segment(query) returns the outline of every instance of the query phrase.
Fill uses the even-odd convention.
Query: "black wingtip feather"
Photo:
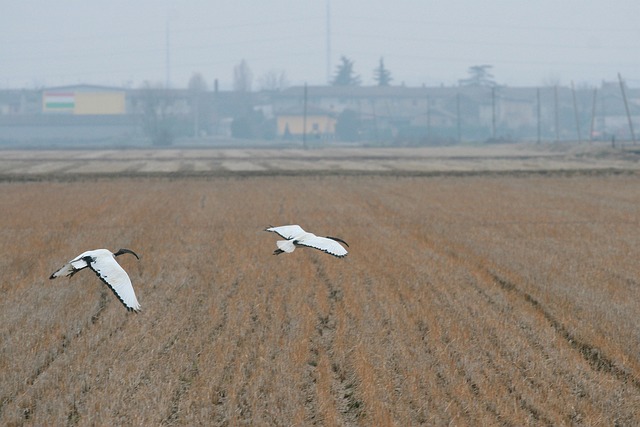
[[[120,301],[127,311],[132,311],[137,312],[133,308],[128,306],[125,302],[110,284],[102,277],[98,271],[94,269],[90,264],[89,267],[104,284],[109,288],[119,301]]]
[[[349,253],[342,255],[338,255],[327,251],[323,251],[326,253],[335,257],[340,258],[345,258],[348,254]]]

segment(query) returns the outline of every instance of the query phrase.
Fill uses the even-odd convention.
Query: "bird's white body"
[[[86,251],[66,264],[50,276],[50,280],[62,276],[72,276],[79,271],[88,267],[109,287],[128,310],[133,311],[139,311],[141,307],[137,299],[130,279],[127,273],[117,262],[115,257],[123,253],[131,253],[137,257],[135,253],[129,250],[122,249],[115,253],[105,249],[98,249],[96,250]]]
[[[349,252],[338,242],[341,242],[348,246],[343,240],[333,237],[321,237],[309,232],[307,232],[298,225],[284,225],[286,226],[272,227],[267,228],[265,231],[274,232],[287,240],[280,240],[276,242],[278,249],[274,252],[275,254],[286,253],[290,253],[294,251],[296,246],[305,246],[317,249],[337,257],[345,257]]]

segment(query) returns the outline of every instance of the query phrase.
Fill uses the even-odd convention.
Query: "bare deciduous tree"
[[[170,145],[173,141],[173,131],[169,111],[171,104],[170,94],[162,84],[153,84],[146,80],[142,86],[140,94],[140,107],[142,111],[142,123],[144,132],[151,140],[152,144],[157,145]]]
[[[243,58],[240,63],[234,67],[234,90],[238,92],[250,92],[252,88],[253,74],[246,61]]]
[[[194,137],[199,137],[203,122],[206,118],[207,114],[207,106],[205,102],[205,94],[207,90],[207,84],[201,73],[194,73],[190,79],[188,84],[191,100],[191,108],[193,119],[193,129]]]
[[[259,82],[261,90],[270,91],[277,91],[285,89],[289,86],[289,82],[286,75],[285,71],[270,70],[261,77]]]

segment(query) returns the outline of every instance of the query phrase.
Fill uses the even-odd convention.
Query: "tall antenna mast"
[[[327,0],[326,5],[326,63],[327,83],[329,84],[331,81],[331,33],[330,20],[331,16],[330,11],[330,0]]]
[[[165,43],[166,54],[165,73],[165,88],[169,89],[170,83],[170,20],[171,19],[167,18],[166,23],[166,30],[165,34],[166,38]]]

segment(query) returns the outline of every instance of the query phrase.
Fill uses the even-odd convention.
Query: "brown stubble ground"
[[[181,178],[82,178],[59,181],[0,183],[1,270],[0,331],[0,424],[9,425],[535,425],[637,425],[640,421],[640,364],[638,282],[640,177],[633,173],[612,174],[401,177],[307,176]],[[130,315],[90,271],[50,282],[47,277],[64,262],[85,250],[131,248],[141,255],[141,261],[126,255],[118,259],[131,277],[144,312]],[[262,231],[265,226],[297,223],[319,234],[341,236],[351,245],[349,257],[339,260],[316,251],[300,249],[289,255],[272,256],[277,236]]]

